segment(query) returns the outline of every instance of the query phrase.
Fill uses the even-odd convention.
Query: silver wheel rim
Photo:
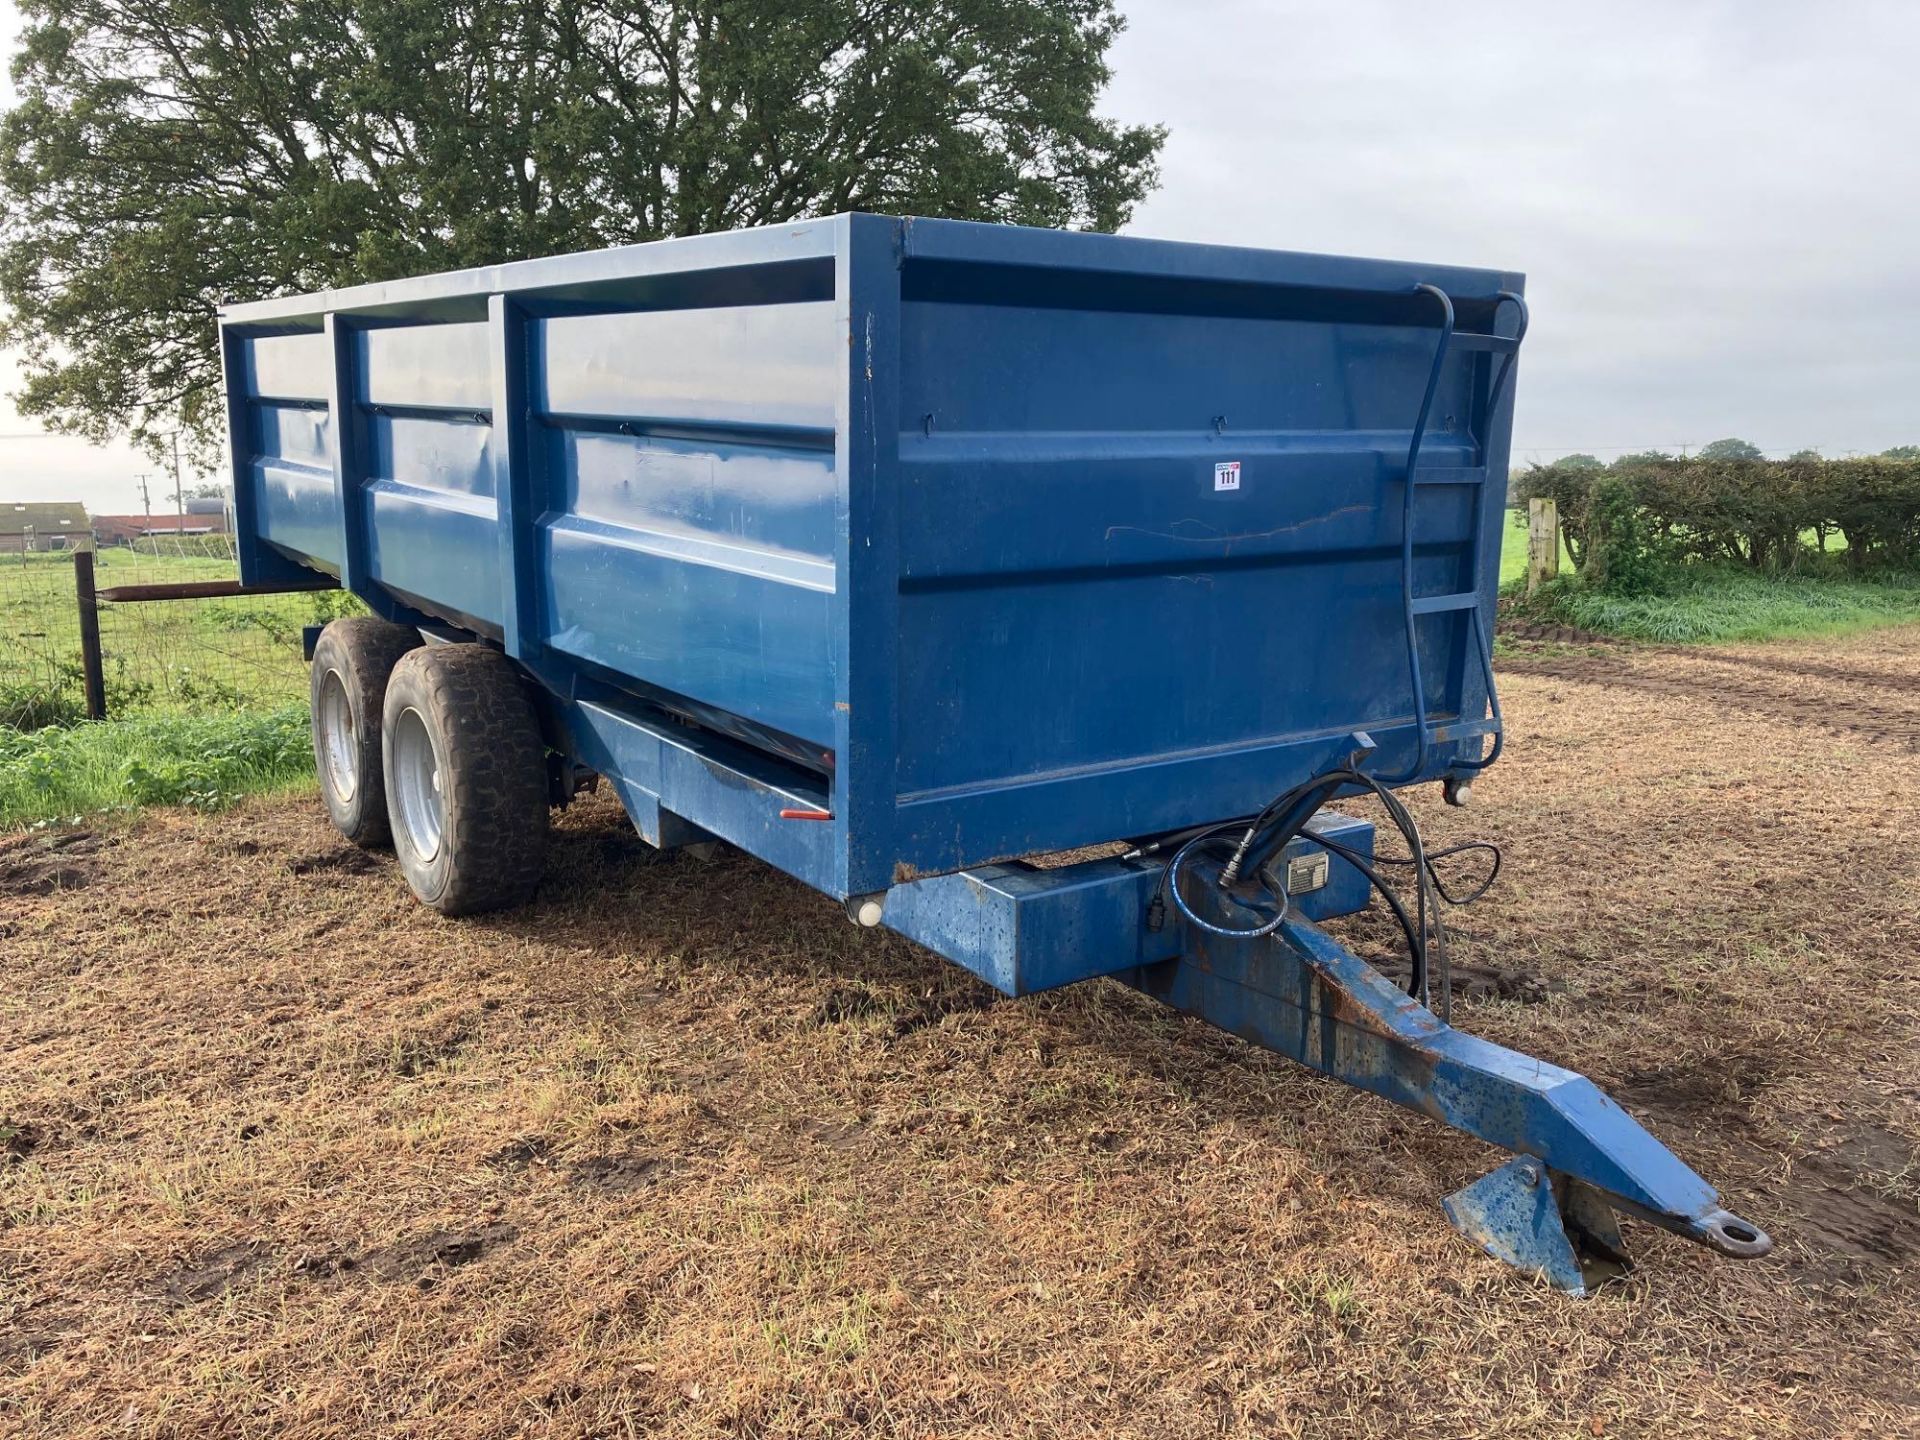
[[[409,707],[396,718],[392,743],[392,786],[407,843],[422,861],[433,861],[442,844],[444,809],[440,765],[426,721],[419,710]]]
[[[317,719],[321,742],[320,751],[324,779],[333,798],[344,804],[353,801],[357,787],[356,744],[351,702],[343,679],[338,671],[329,670],[323,679]]]

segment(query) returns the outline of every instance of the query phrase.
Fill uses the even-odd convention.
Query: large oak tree
[[[1113,230],[1154,182],[1161,129],[1118,126],[1095,113],[1119,19],[1110,0],[226,0],[23,0],[28,23],[14,68],[20,101],[0,122],[0,297],[8,308],[0,334],[27,357],[21,409],[94,438],[125,431],[146,439],[179,426],[206,438],[218,413],[217,303],[467,265],[861,209]]]

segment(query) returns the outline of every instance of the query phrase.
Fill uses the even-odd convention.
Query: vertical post
[[[106,719],[103,660],[99,628],[93,551],[89,548],[76,551],[73,556],[76,585],[86,714],[88,719],[97,721]]]
[[[835,765],[831,806],[840,830],[837,860],[841,893],[862,895],[890,885],[898,802],[897,719],[900,582],[898,532],[902,221],[856,213],[837,219],[834,301],[837,327],[846,338],[847,359],[836,408],[835,470],[840,490],[833,615],[836,652]]]
[[[355,403],[355,331],[352,324],[332,311],[324,316],[323,327],[331,357],[328,411],[332,423],[333,479],[340,540],[339,587],[352,592],[365,578],[367,543],[366,498],[363,487],[364,473]]]
[[[1534,498],[1529,500],[1528,553],[1526,580],[1526,594],[1532,595],[1544,579],[1558,574],[1559,534],[1556,502],[1550,498]]]
[[[534,469],[540,462],[530,435],[532,423],[527,403],[527,322],[525,314],[504,293],[489,296],[489,329],[492,373],[493,481],[498,533],[503,648],[510,657],[532,664],[541,658],[542,646],[537,596],[535,524],[542,508]]]

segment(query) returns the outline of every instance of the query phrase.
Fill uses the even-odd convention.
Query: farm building
[[[202,500],[187,500],[187,514],[100,515],[93,518],[93,531],[100,544],[107,545],[131,545],[135,540],[155,536],[203,536],[228,534],[229,528],[225,503],[218,499]]]
[[[35,553],[92,547],[92,535],[89,518],[82,503],[69,501],[0,504],[0,553]]]

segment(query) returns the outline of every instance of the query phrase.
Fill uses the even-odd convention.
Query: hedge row
[[[1514,477],[1516,499],[1550,498],[1556,501],[1569,553],[1583,573],[1623,528],[1638,532],[1648,543],[1675,558],[1737,563],[1769,573],[1792,572],[1820,553],[1844,547],[1845,563],[1854,570],[1920,570],[1920,461],[1884,459],[1832,460],[1630,460],[1605,467],[1537,466]]]

